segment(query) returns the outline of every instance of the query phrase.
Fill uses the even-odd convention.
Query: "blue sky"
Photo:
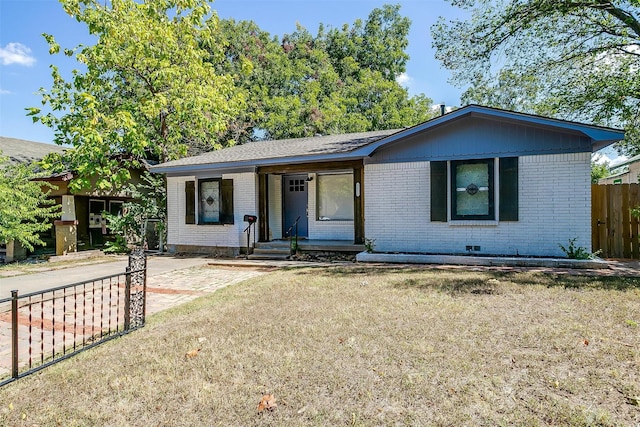
[[[75,65],[74,61],[61,55],[49,55],[48,46],[40,34],[45,33],[53,35],[62,48],[93,43],[86,27],[65,14],[57,0],[0,0],[0,135],[41,142],[52,142],[54,132],[40,123],[33,124],[31,119],[25,115],[25,107],[40,107],[40,97],[35,94],[41,87],[51,88],[50,64],[55,64],[63,71],[70,71]],[[431,47],[430,28],[440,16],[450,19],[462,17],[462,12],[444,0],[405,0],[401,1],[347,0],[274,0],[219,0],[211,4],[221,18],[233,18],[237,20],[253,20],[264,30],[278,36],[295,31],[297,21],[315,35],[320,22],[332,27],[339,27],[358,18],[365,19],[373,9],[386,3],[401,4],[401,14],[410,18],[412,22],[407,53],[411,56],[403,84],[408,87],[412,94],[423,93],[437,103],[458,105],[461,91],[447,83],[450,73],[441,68]]]

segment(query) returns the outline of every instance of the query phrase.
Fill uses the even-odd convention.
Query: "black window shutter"
[[[431,177],[430,201],[431,207],[431,221],[443,222],[447,221],[447,161],[430,161]]]
[[[222,179],[221,182],[221,194],[220,201],[221,199],[220,219],[221,224],[234,224],[233,197],[233,179]]]
[[[518,157],[512,157],[508,158],[500,158],[499,163],[499,221],[518,221],[519,212],[518,211],[519,204],[518,197]]]
[[[185,224],[196,224],[195,217],[195,181],[185,181]]]

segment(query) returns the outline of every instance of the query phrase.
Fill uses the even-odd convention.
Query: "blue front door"
[[[290,237],[296,234],[295,226],[289,233],[289,228],[293,225],[298,217],[298,237],[308,237],[308,219],[307,215],[308,201],[308,182],[306,181],[307,175],[285,175],[283,178],[283,196],[284,218],[283,230],[285,231],[285,237]]]

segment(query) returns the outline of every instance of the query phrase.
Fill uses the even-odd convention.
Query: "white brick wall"
[[[570,238],[578,237],[576,244],[591,249],[591,230],[590,153],[555,155],[523,156],[519,158],[519,222],[468,222],[456,224],[430,221],[430,171],[429,162],[375,164],[365,165],[365,237],[375,239],[375,250],[385,252],[464,253],[467,245],[480,246],[482,254],[494,254],[546,256],[564,256],[558,244],[567,245]]]
[[[168,236],[168,245],[205,246],[227,248],[235,248],[246,247],[246,235],[243,231],[247,224],[243,220],[244,214],[258,214],[256,173],[240,173],[238,174],[223,174],[222,179],[233,179],[234,209],[234,225],[201,225],[185,224],[185,182],[195,180],[195,176],[167,177]],[[257,228],[253,226],[250,241],[254,240],[253,231]]]

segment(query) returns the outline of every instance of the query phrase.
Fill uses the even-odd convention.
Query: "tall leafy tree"
[[[409,59],[408,55],[405,51],[408,46],[408,35],[411,23],[410,19],[400,15],[400,5],[385,5],[381,8],[377,8],[372,11],[365,22],[358,19],[350,26],[345,24],[341,29],[333,29],[328,32],[326,38],[326,48],[334,64],[343,78],[361,69],[366,69],[379,72],[388,80],[393,81],[406,70],[406,64]],[[356,64],[359,66],[354,68],[352,64]]]
[[[220,72],[234,75],[238,86],[248,99],[246,110],[242,114],[242,121],[238,120],[229,127],[242,140],[264,137],[274,139],[385,129],[414,125],[431,117],[431,101],[423,95],[411,97],[406,90],[397,83],[396,78],[406,70],[409,19],[400,15],[398,6],[384,6],[371,12],[366,21],[358,20],[353,24],[326,31],[322,24],[315,35],[302,26],[278,39],[261,30],[252,22],[221,21],[225,43],[225,60],[217,64]]]
[[[62,50],[64,54],[75,58],[80,66],[68,80],[52,65],[53,84],[50,90],[41,89],[42,103],[48,109],[30,108],[29,115],[55,130],[55,143],[72,145],[61,158],[50,158],[49,163],[72,169],[78,176],[72,183],[73,188],[86,187],[95,176],[97,189],[121,186],[129,177],[128,166],[138,166],[141,159],[171,160],[185,155],[190,146],[218,148],[233,142],[219,139],[231,117],[239,110],[243,99],[236,94],[231,77],[218,74],[209,58],[222,59],[223,52],[218,44],[218,20],[205,0],[60,0],[65,11],[87,27],[97,39],[96,44]],[[53,55],[61,51],[53,36],[44,34]]]
[[[47,198],[52,188],[48,183],[37,181],[37,174],[32,165],[11,163],[0,153],[0,211],[0,241],[4,242],[13,241],[19,242],[28,249],[33,250],[35,245],[43,245],[44,243],[40,238],[39,233],[46,231],[51,227],[50,219],[57,217],[59,213],[60,205],[54,205],[54,200]]]
[[[640,0],[450,0],[452,4],[469,11],[470,19],[448,22],[442,17],[432,29],[433,44],[437,50],[436,57],[453,73],[452,82],[469,87],[463,96],[463,102],[476,102],[530,112],[549,114],[562,118],[585,120],[600,124],[626,127],[627,137],[620,149],[628,154],[640,153]]]
[[[609,162],[600,163],[592,162],[591,165],[591,184],[597,184],[600,179],[605,178],[610,175],[609,168]]]

